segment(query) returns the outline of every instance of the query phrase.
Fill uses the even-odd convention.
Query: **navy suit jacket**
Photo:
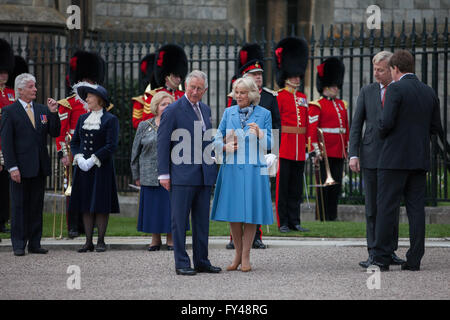
[[[49,110],[48,107],[37,103],[33,103],[36,129],[34,128],[25,110],[19,101],[16,102],[2,109],[2,121],[0,127],[3,154],[5,159],[5,165],[7,170],[18,166],[22,178],[32,178],[40,175],[49,176],[51,173],[51,164],[47,146],[47,136],[58,137],[60,133],[60,120],[57,112],[52,114]]]
[[[379,128],[380,136],[384,141],[378,164],[378,169],[417,170],[430,170],[430,138],[432,134],[437,134],[441,131],[439,101],[433,89],[423,83],[414,74],[409,74],[404,76],[401,80],[391,84],[387,89],[385,97],[385,104],[379,120]]]
[[[157,147],[158,153],[158,175],[170,174],[171,185],[198,186],[212,186],[215,184],[217,175],[217,166],[211,157],[213,148],[212,143],[212,138],[211,109],[205,104],[199,101],[199,105],[207,131],[202,132],[202,125],[187,98],[183,96],[165,109],[162,115],[158,133]]]

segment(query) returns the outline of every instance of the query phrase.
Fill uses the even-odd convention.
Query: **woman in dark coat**
[[[119,213],[119,208],[113,158],[114,153],[117,149],[119,128],[119,123],[117,117],[108,112],[105,108],[110,105],[107,92],[102,86],[85,83],[80,83],[74,86],[74,91],[81,100],[86,103],[90,112],[80,116],[70,144],[75,166],[73,180],[72,192],[69,205],[69,213],[75,212],[83,215],[83,221],[86,234],[86,243],[78,252],[94,251],[93,234],[94,224],[98,229],[97,252],[107,251],[104,239],[110,213]]]

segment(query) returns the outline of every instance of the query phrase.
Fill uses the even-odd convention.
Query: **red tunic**
[[[57,152],[62,151],[65,155],[66,151],[63,147],[66,142],[67,133],[73,134],[75,130],[79,117],[84,114],[88,112],[84,107],[83,103],[75,99],[77,98],[73,95],[58,101],[59,107],[59,114],[61,126],[60,136],[56,138],[56,146]]]
[[[132,98],[133,102],[133,111],[132,120],[133,126],[136,130],[140,122],[153,118],[155,116],[151,113],[150,108],[151,100],[155,94],[161,91],[164,91],[170,94],[177,100],[185,94],[184,91],[178,90],[173,91],[163,87],[149,91],[146,91],[143,95],[136,97]]]
[[[279,157],[290,160],[301,161],[305,161],[306,143],[306,137],[308,122],[308,104],[306,95],[301,92],[286,87],[278,91],[277,101],[279,107],[281,122],[281,141],[279,153]]]
[[[309,107],[309,117],[308,138],[310,141],[312,149],[311,151],[315,151],[315,148],[318,142],[317,133],[317,129],[321,128],[323,132],[327,156],[335,158],[346,158],[349,138],[349,129],[346,103],[342,100],[336,99],[330,99],[322,97],[318,100],[310,102]]]
[[[15,92],[12,88],[5,87],[4,89],[0,89],[0,121],[1,119],[1,110],[2,108],[11,104],[15,102]],[[4,161],[3,156],[1,150],[1,141],[0,144],[0,165],[4,165]]]

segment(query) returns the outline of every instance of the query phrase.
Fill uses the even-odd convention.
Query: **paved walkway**
[[[313,299],[450,299],[450,239],[428,239],[420,272],[401,271],[398,266],[391,267],[391,271],[378,274],[375,283],[370,281],[375,275],[359,267],[358,262],[368,257],[364,239],[265,238],[264,242],[270,247],[265,250],[252,250],[252,271],[248,273],[223,271],[219,274],[201,274],[191,277],[177,276],[174,271],[173,253],[165,250],[154,252],[144,251],[150,238],[106,238],[110,250],[104,253],[77,253],[75,249],[83,243],[83,237],[75,240],[63,240],[43,239],[42,246],[51,250],[47,255],[28,255],[16,258],[12,253],[9,240],[3,240],[0,244],[0,299],[147,299],[151,300],[196,299],[228,300],[233,299],[245,300],[252,299],[282,300]],[[228,237],[211,237],[209,255],[212,264],[225,269],[232,259],[235,251],[224,249]],[[407,239],[401,239],[398,255],[404,258],[409,244]],[[80,290],[68,288],[67,284],[76,274],[80,280]],[[368,281],[375,287],[379,284],[380,289],[368,289]],[[190,248],[187,252],[193,257]]]

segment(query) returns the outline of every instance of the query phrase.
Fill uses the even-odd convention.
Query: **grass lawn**
[[[330,222],[308,221],[301,224],[303,227],[308,228],[311,232],[303,233],[299,232],[279,233],[276,223],[270,226],[268,231],[266,226],[262,226],[263,237],[271,236],[282,237],[307,237],[330,238],[365,238],[365,223],[357,222]],[[141,233],[136,231],[137,222],[137,218],[128,218],[111,215],[110,218],[107,232],[107,236],[148,236],[148,234]],[[450,237],[450,225],[434,224],[426,225],[426,237],[431,238],[437,238]],[[229,224],[225,222],[210,221],[210,236],[229,236]],[[43,237],[53,237],[53,214],[44,214]],[[404,238],[409,237],[408,224],[400,224],[399,237]],[[60,215],[56,215],[56,224],[55,233],[58,238],[60,232]],[[63,221],[63,237],[67,237],[66,224],[65,219]],[[0,233],[0,238],[9,238],[9,234]],[[192,234],[189,230],[188,235]]]

